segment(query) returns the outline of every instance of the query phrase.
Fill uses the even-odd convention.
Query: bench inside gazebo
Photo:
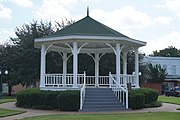
[[[88,95],[88,90],[91,89],[97,90],[107,88],[111,90],[125,107],[128,108],[128,94],[127,83],[131,83],[132,88],[139,88],[139,70],[138,51],[139,47],[145,46],[146,42],[141,41],[130,38],[118,32],[99,22],[95,20],[89,16],[89,12],[87,10],[87,16],[71,25],[68,26],[47,37],[35,39],[35,47],[41,48],[41,61],[40,84],[40,89],[43,90],[76,90],[76,89],[81,91],[81,104],[80,109],[82,110],[85,105],[85,100]],[[63,73],[53,74],[46,74],[46,54],[51,51],[57,52],[61,55],[63,62]],[[99,76],[99,64],[101,57],[108,53],[114,53],[116,56],[116,74],[111,74],[109,71],[109,75],[105,76]],[[83,74],[78,74],[78,54],[82,54],[80,53],[85,53],[93,58],[95,65],[95,76],[87,76],[85,70]],[[127,72],[127,53],[133,50],[135,53],[135,63],[134,74],[128,75]],[[67,74],[67,62],[70,56],[74,57],[73,58],[73,74]],[[122,56],[123,69],[123,73],[121,73],[121,58]]]

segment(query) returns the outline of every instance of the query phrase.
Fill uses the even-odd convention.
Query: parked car
[[[167,90],[165,92],[166,97],[167,96],[171,96],[180,97],[180,88],[173,88],[175,89]]]

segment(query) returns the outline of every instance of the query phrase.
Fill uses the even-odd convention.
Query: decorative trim
[[[94,62],[95,62],[95,57],[90,53],[88,53],[86,54],[93,58]]]
[[[80,47],[77,52],[78,55],[80,51],[82,47],[83,47],[88,44],[90,43],[85,43],[81,46]]]
[[[70,35],[66,36],[56,37],[51,37],[41,38],[35,39],[35,43],[42,42],[58,41],[69,40],[73,40],[71,39],[76,40],[84,40],[82,41],[87,40],[95,40],[98,42],[101,42],[99,41],[96,40],[100,40],[110,40],[114,42],[123,41],[127,41],[135,43],[140,45],[141,46],[145,46],[146,44],[146,42],[134,39],[133,39],[126,37],[119,37],[103,36],[90,36],[74,35]],[[102,42],[104,41],[100,41]]]
[[[116,51],[113,46],[108,43],[104,43],[108,46],[109,46],[114,52],[116,56]]]
[[[72,46],[67,43],[64,44],[66,45],[70,48],[72,53],[73,53],[73,48],[71,47]]]
[[[45,55],[46,55],[49,48],[53,46],[53,44],[52,44],[48,46],[45,51]]]

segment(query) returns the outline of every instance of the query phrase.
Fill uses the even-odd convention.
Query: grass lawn
[[[0,118],[4,117],[9,116],[20,114],[25,112],[26,111],[13,110],[6,109],[0,108]]]
[[[0,118],[3,117],[15,115],[20,114],[25,112],[26,111],[12,110],[0,108]],[[4,97],[0,98],[0,104],[8,102],[15,102],[16,100],[14,96],[2,96]]]
[[[0,104],[8,102],[15,102],[16,100],[17,99],[13,96],[2,96],[2,98],[0,98]]]
[[[179,120],[180,116],[180,114],[179,113],[165,112],[157,112],[155,113],[137,113],[131,114],[127,113],[121,114],[76,114],[72,115],[74,114],[68,115],[56,115],[42,116],[27,118],[22,119],[25,120]]]
[[[159,96],[158,98],[158,102],[159,101],[166,103],[169,103],[176,104],[180,105],[180,98],[176,97],[171,97],[163,96]]]

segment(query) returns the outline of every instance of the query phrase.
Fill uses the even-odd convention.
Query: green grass
[[[13,96],[2,96],[4,97],[0,98],[0,104],[8,102],[15,102],[16,100],[17,99]]]
[[[159,101],[166,103],[176,104],[180,105],[180,98],[176,97],[171,97],[163,96],[159,96],[158,98],[158,102]]]
[[[0,118],[4,117],[9,116],[20,114],[25,112],[26,111],[13,110],[6,109],[0,108]]]
[[[131,114],[127,113],[117,114],[79,114],[63,115],[56,115],[42,116],[27,118],[22,119],[25,120],[179,120],[180,116],[180,114],[179,113],[167,112],[157,112],[155,113],[137,113]]]

